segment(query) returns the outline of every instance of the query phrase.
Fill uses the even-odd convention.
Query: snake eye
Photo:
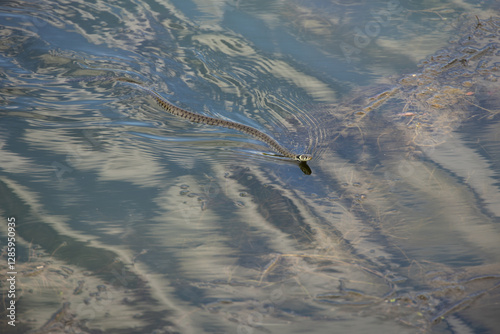
[[[312,156],[306,154],[302,154],[297,156],[297,160],[302,161],[308,161],[312,159]]]

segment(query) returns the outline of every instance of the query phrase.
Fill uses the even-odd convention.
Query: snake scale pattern
[[[268,135],[252,127],[235,122],[220,119],[202,115],[180,108],[170,103],[166,100],[157,92],[145,86],[141,83],[132,79],[120,77],[115,79],[117,81],[125,82],[133,85],[143,90],[153,97],[158,104],[166,111],[173,115],[186,119],[192,122],[229,128],[234,129],[252,136],[265,143],[281,155],[288,158],[298,161],[303,162],[311,160],[313,156],[306,154],[295,154],[283,147],[275,140]]]

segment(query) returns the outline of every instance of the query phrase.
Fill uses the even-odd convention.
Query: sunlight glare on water
[[[0,294],[7,305],[15,304],[15,310],[0,310],[0,333],[51,333],[56,331],[86,333],[416,333],[427,332],[450,333],[494,332],[498,327],[500,211],[498,126],[499,94],[500,7],[496,1],[324,1],[156,0],[134,1],[35,0],[0,3],[0,197],[2,261],[0,275],[3,282],[15,275],[15,297],[3,285]],[[150,89],[180,108],[203,115],[244,124],[266,134],[295,154],[311,154],[314,159],[304,164],[280,157],[259,139],[233,129],[195,123],[168,113],[151,98]],[[6,240],[15,233],[15,255]],[[6,223],[15,218],[15,232]]]

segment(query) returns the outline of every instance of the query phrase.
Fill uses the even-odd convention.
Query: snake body
[[[306,154],[295,154],[283,147],[275,140],[268,135],[250,126],[244,125],[239,123],[206,116],[185,110],[174,105],[167,101],[157,92],[143,85],[139,82],[128,78],[118,78],[115,80],[129,83],[143,90],[153,97],[158,104],[160,106],[166,111],[173,115],[186,119],[192,122],[223,127],[237,130],[250,135],[267,144],[278,153],[283,156],[294,160],[303,162],[311,160],[313,156]]]

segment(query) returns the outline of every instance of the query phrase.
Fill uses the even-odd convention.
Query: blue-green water
[[[418,333],[493,333],[498,326],[500,272],[499,105],[499,5],[494,1],[351,1],[260,1],[184,0],[110,1],[22,1],[0,3],[0,134],[1,292],[5,307],[0,322],[2,333],[49,332],[118,333]],[[311,175],[304,174],[295,162],[277,158],[266,144],[234,130],[194,124],[166,113],[143,91],[108,78],[123,76],[141,81],[173,103],[188,110],[253,126],[294,152],[312,154]],[[15,217],[15,267],[9,269],[8,220]],[[12,299],[16,303],[14,327],[6,309]],[[15,275],[15,297],[9,297],[8,277]]]

